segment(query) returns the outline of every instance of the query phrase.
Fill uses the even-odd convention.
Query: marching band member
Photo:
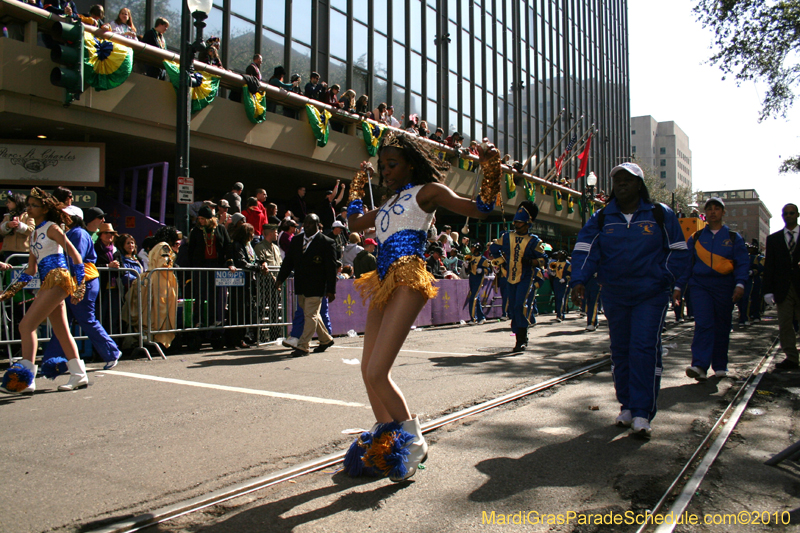
[[[437,294],[432,275],[426,271],[423,256],[427,235],[437,208],[443,208],[471,218],[484,219],[493,210],[500,185],[500,155],[493,146],[486,144],[481,153],[481,163],[485,166],[480,195],[475,202],[458,196],[442,183],[448,164],[438,160],[416,136],[391,131],[383,136],[379,152],[380,183],[392,193],[381,207],[365,213],[362,199],[364,186],[369,186],[365,164],[351,185],[351,201],[348,208],[348,225],[352,231],[365,231],[374,227],[380,245],[376,270],[365,274],[354,282],[365,302],[371,300],[366,325],[361,369],[371,406],[377,422],[371,431],[363,432],[351,446],[345,458],[345,470],[353,476],[369,473],[385,476],[396,482],[410,478],[427,456],[428,446],[423,436],[419,419],[410,412],[404,396],[391,377],[391,369],[410,329],[426,302]]]
[[[529,325],[525,311],[525,307],[534,266],[538,264],[539,259],[546,259],[543,249],[542,241],[535,235],[528,233],[531,224],[538,214],[538,208],[533,202],[523,201],[516,212],[513,222],[515,230],[506,232],[501,236],[498,242],[490,247],[491,254],[495,259],[491,262],[496,266],[504,266],[507,270],[506,280],[508,285],[508,311],[511,318],[511,327],[517,337],[514,351],[523,351],[527,345],[527,330]]]
[[[555,298],[556,322],[562,322],[564,318],[568,303],[566,298],[568,289],[568,284],[571,277],[571,264],[567,259],[565,251],[559,251],[556,256],[556,260],[549,263],[550,277]]]
[[[49,318],[55,336],[64,350],[67,360],[66,365],[71,375],[67,384],[59,386],[58,390],[69,391],[87,386],[89,381],[83,361],[79,358],[76,344],[69,329],[64,301],[66,297],[72,296],[72,303],[76,304],[82,300],[86,289],[84,281],[84,266],[80,255],[58,225],[71,223],[69,215],[62,211],[63,206],[53,196],[34,186],[27,200],[27,211],[34,217],[35,227],[31,240],[28,266],[0,297],[0,302],[9,299],[31,281],[38,269],[41,286],[34,299],[21,321],[19,326],[23,359],[9,368],[3,376],[0,391],[15,394],[30,394],[34,392],[37,367],[34,363],[38,347],[37,329],[42,322]],[[72,276],[68,267],[67,253],[72,260]]]
[[[480,325],[485,323],[485,316],[480,299],[480,291],[486,274],[491,272],[491,263],[481,253],[483,248],[481,243],[476,241],[472,243],[470,247],[472,253],[464,256],[469,282],[469,293],[467,299],[467,305],[469,305],[470,315],[471,320]]]
[[[613,188],[606,206],[593,215],[579,233],[572,257],[572,281],[573,299],[578,303],[586,297],[586,283],[597,271],[599,283],[603,286],[603,308],[608,321],[614,385],[621,408],[616,424],[623,427],[631,427],[635,435],[648,438],[652,432],[650,423],[657,411],[657,400],[662,370],[661,332],[670,298],[670,290],[676,278],[688,265],[689,253],[677,218],[669,208],[651,201],[640,166],[627,162],[613,168],[610,174]]]

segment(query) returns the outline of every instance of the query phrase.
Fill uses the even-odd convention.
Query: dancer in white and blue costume
[[[85,367],[79,358],[76,344],[69,330],[66,314],[65,297],[72,295],[72,303],[76,304],[82,299],[85,291],[83,262],[80,255],[66,237],[58,224],[70,224],[70,217],[61,210],[64,206],[49,194],[38,188],[33,188],[27,200],[27,208],[34,218],[36,225],[31,241],[28,267],[0,297],[0,301],[7,300],[24,287],[38,270],[42,285],[19,325],[23,359],[6,371],[0,384],[0,391],[15,394],[29,394],[35,392],[35,376],[38,368],[34,364],[38,346],[37,330],[40,324],[49,318],[55,336],[63,347],[67,359],[66,366],[71,375],[68,384],[59,386],[59,390],[69,391],[89,385]],[[65,249],[72,260],[72,276],[68,267]]]
[[[352,183],[348,219],[351,231],[365,231],[375,227],[380,245],[376,271],[364,275],[355,282],[365,300],[371,300],[366,326],[362,362],[362,375],[377,424],[354,442],[345,459],[345,469],[351,475],[369,474],[389,477],[393,481],[402,481],[414,475],[420,462],[427,458],[427,447],[418,418],[411,414],[403,394],[391,378],[391,369],[410,329],[426,302],[436,294],[432,276],[426,270],[422,256],[428,231],[436,208],[443,208],[471,218],[485,219],[493,208],[500,182],[500,155],[492,145],[485,145],[481,157],[484,164],[494,166],[484,172],[484,186],[477,202],[459,197],[441,183],[449,165],[435,158],[425,142],[413,136],[391,131],[384,136],[379,151],[380,183],[393,193],[380,208],[365,212],[361,198],[370,168],[365,164]]]

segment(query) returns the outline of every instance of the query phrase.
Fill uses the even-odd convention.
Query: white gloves
[[[765,303],[769,306],[774,306],[775,304],[774,294],[770,293],[764,295],[764,299]]]
[[[566,279],[563,278],[559,280],[559,283],[563,284],[566,283]]]

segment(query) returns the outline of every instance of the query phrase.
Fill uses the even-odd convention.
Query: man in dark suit
[[[259,54],[254,54],[252,63],[246,68],[246,74],[254,77],[261,81],[262,77],[260,69],[262,62],[262,56]]]
[[[777,304],[780,342],[786,358],[776,365],[776,369],[786,370],[797,369],[800,365],[798,357],[797,338],[792,321],[800,320],[800,245],[797,241],[800,237],[800,229],[798,225],[798,207],[794,204],[786,204],[781,212],[786,227],[778,232],[772,234],[767,238],[763,285],[764,300],[768,305]]]
[[[169,27],[169,22],[160,16],[155,22],[154,27],[145,32],[142,40],[145,44],[162,49],[166,49],[166,43],[163,35]],[[150,77],[156,78],[162,80],[166,80],[166,71],[156,66],[145,65],[145,74]]]
[[[292,239],[278,275],[277,283],[280,287],[293,270],[295,274],[295,292],[298,298],[298,305],[304,309],[304,325],[303,332],[292,355],[294,358],[309,354],[309,344],[316,330],[320,345],[313,351],[320,353],[335,343],[327,330],[320,314],[320,310],[323,297],[327,296],[329,303],[334,301],[337,276],[336,257],[333,240],[322,234],[318,215],[310,214],[304,218],[304,232]]]

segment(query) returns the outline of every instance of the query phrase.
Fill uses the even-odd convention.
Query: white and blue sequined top
[[[49,272],[57,268],[68,269],[66,258],[62,246],[48,237],[47,232],[54,223],[50,221],[46,221],[36,226],[30,242],[30,249],[36,258],[39,272],[39,279],[44,280]]]
[[[417,201],[417,194],[424,185],[413,185],[399,193],[399,198],[394,196],[379,208],[375,222],[377,240],[380,245],[377,260],[377,269],[380,279],[384,278],[390,266],[400,257],[415,255],[422,259],[427,239],[427,232],[431,225],[435,213],[428,213],[422,210]]]

